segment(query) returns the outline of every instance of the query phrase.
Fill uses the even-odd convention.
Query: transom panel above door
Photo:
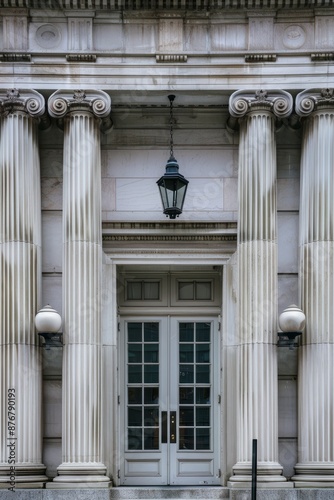
[[[174,485],[219,484],[219,375],[218,364],[219,342],[216,318],[176,317],[153,317],[122,318],[120,332],[120,354],[121,383],[120,414],[121,430],[120,449],[121,454],[120,483],[126,485]]]

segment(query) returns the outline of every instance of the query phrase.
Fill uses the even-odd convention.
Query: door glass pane
[[[158,355],[159,353],[159,344],[145,344],[144,347],[144,362],[153,363],[158,363],[159,361]]]
[[[159,342],[159,323],[155,323],[151,322],[153,323],[145,323],[144,326],[144,341],[147,342]]]
[[[142,388],[140,387],[128,387],[128,403],[131,404],[142,404]]]
[[[206,450],[210,449],[210,430],[209,428],[205,429],[197,428],[196,431],[196,449],[199,450]]]
[[[179,323],[179,330],[179,445],[179,449],[206,450],[211,449],[211,394],[211,323],[197,322],[199,323]]]
[[[143,282],[144,301],[145,300],[159,300],[159,293],[160,283],[158,282]]]
[[[180,428],[179,431],[179,448],[180,450],[184,450],[188,449],[189,450],[193,450],[194,448],[194,429],[192,428]]]
[[[144,403],[147,404],[151,404],[153,403],[158,404],[159,402],[159,387],[145,387],[144,390]]]
[[[178,296],[179,300],[193,300],[194,298],[194,283],[192,282],[179,282],[178,285]]]
[[[196,282],[195,285],[195,296],[196,300],[211,300],[211,282]]]
[[[159,414],[160,414],[159,401],[159,323],[155,322],[128,323],[127,334],[127,349],[126,358],[128,362],[127,373],[127,409],[126,413],[127,427],[127,450],[152,450],[159,449],[159,435],[160,431]]]
[[[130,407],[129,405],[128,410],[128,425],[131,426],[142,426],[142,410],[141,406],[139,407]]]
[[[194,361],[194,345],[192,344],[181,344],[180,347],[180,363],[193,363]]]
[[[186,383],[186,384],[195,382],[194,381],[194,366],[192,365],[180,365],[179,376],[180,385],[181,384]]]
[[[142,283],[140,282],[129,282],[128,280],[127,285],[127,300],[141,300],[142,298]]]
[[[179,404],[193,404],[194,402],[194,388],[192,387],[180,387],[179,390]]]
[[[128,347],[128,362],[131,363],[141,363],[142,361],[142,345],[140,344],[129,344]]]
[[[131,450],[141,450],[142,448],[142,429],[140,428],[128,428],[128,449]]]
[[[142,324],[140,323],[128,323],[128,342],[142,342]]]
[[[210,342],[210,323],[196,323],[196,341],[199,342]]]
[[[194,340],[194,324],[192,323],[180,323],[179,326],[179,341],[182,342],[193,342]]]

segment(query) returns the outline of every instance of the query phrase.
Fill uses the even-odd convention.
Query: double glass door
[[[218,392],[219,388],[217,368],[219,347],[215,319],[185,319],[165,317],[144,319],[123,319],[121,331],[122,341],[121,363],[122,369],[120,408],[121,434],[121,456],[120,483],[126,485],[192,485],[219,484],[219,423]]]

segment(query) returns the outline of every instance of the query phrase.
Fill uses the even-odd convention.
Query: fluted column
[[[298,391],[298,413],[299,455],[294,478],[296,487],[309,486],[334,487],[334,481],[334,94],[333,89],[318,90],[313,89],[299,94],[296,100],[296,111],[303,119],[303,135],[301,165],[300,238],[300,276],[301,306],[306,316],[306,329],[302,336],[299,352]]]
[[[277,360],[277,255],[276,226],[276,157],[275,120],[290,115],[292,107],[292,97],[284,91],[252,92],[237,91],[230,97],[230,114],[239,121],[240,129],[239,156],[239,201],[238,246],[239,296],[238,307],[238,337],[236,341],[238,352],[237,377],[238,381],[237,404],[237,453],[238,461],[233,470],[234,475],[230,479],[230,486],[236,486],[251,481],[252,439],[258,439],[258,481],[273,486],[286,487],[288,483],[282,475],[282,466],[278,463]]]
[[[41,487],[47,479],[42,459],[41,380],[41,361],[39,344],[34,325],[34,318],[40,306],[41,278],[41,229],[40,174],[37,131],[38,119],[45,111],[44,97],[34,91],[19,91],[14,89],[6,92],[0,91],[0,249],[0,280],[1,284],[0,309],[0,488],[17,487],[30,485],[31,488]],[[9,478],[13,484],[8,484]]]
[[[58,468],[58,476],[53,480],[60,486],[68,487],[68,483],[80,483],[87,486],[91,483],[107,487],[110,480],[106,475],[106,466],[102,463],[101,448],[102,433],[101,418],[101,326],[100,322],[101,304],[102,239],[101,234],[101,172],[100,149],[100,123],[110,115],[110,97],[102,91],[84,92],[58,91],[52,95],[49,101],[49,111],[52,116],[63,120],[64,132],[64,152],[63,233],[64,242],[63,259],[63,304],[64,326],[63,379],[63,462]]]

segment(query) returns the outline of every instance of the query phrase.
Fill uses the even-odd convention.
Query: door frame
[[[168,308],[166,314],[157,316],[145,314],[146,310],[140,315],[122,315],[118,334],[119,356],[118,362],[119,386],[119,435],[124,437],[119,442],[119,454],[120,460],[119,477],[121,485],[156,486],[169,485],[173,486],[220,485],[221,439],[221,407],[220,354],[221,349],[217,315],[199,315],[192,311],[181,315],[173,316],[167,314]],[[175,356],[176,352],[171,351],[179,346],[178,339],[171,340],[172,325],[177,326],[180,322],[208,322],[212,323],[211,332],[211,366],[212,381],[211,386],[212,393],[211,426],[211,437],[212,449],[207,451],[189,451],[183,452],[175,445],[169,442],[165,444],[160,443],[159,451],[127,452],[125,448],[126,418],[126,395],[124,390],[126,386],[126,325],[130,322],[159,322],[161,330],[161,349],[167,349],[167,355],[163,360],[160,372],[163,376],[165,370],[167,377],[164,384],[168,399],[167,404],[162,397],[159,411],[176,411],[177,419],[179,418],[178,391],[170,392],[170,387],[179,385],[175,373],[172,369],[171,356]],[[147,455],[146,472],[144,467],[145,461],[143,454]],[[131,471],[131,465],[133,468],[127,479],[127,470]],[[142,458],[135,459],[136,455]],[[174,331],[179,331],[177,327]],[[170,400],[173,395],[174,400]]]

